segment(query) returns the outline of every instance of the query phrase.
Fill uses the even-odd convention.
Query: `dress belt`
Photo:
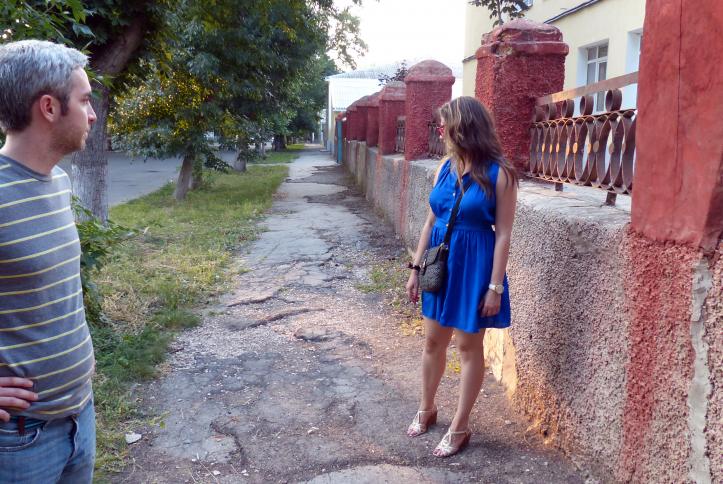
[[[493,225],[485,225],[465,224],[464,222],[456,221],[454,225],[454,230],[460,229],[461,230],[473,231],[484,232],[493,232]],[[447,230],[447,221],[438,220],[434,222],[436,227],[442,230]]]

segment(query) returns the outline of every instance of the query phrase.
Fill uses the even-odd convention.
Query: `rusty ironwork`
[[[404,153],[405,149],[405,123],[406,119],[405,116],[399,116],[397,119],[397,128],[395,146],[395,153]]]
[[[443,157],[445,153],[445,149],[443,140],[442,140],[438,131],[439,126],[438,122],[433,120],[428,123],[428,155],[430,158],[434,158],[438,159]]]
[[[538,98],[531,130],[530,156],[528,170],[528,175],[553,182],[595,187],[608,191],[607,204],[614,204],[616,194],[632,194],[635,160],[636,108],[622,109],[623,94],[621,88],[628,85],[637,83],[637,72],[586,86]],[[595,93],[605,90],[605,112],[593,113]],[[575,97],[580,97],[577,116],[575,114]]]

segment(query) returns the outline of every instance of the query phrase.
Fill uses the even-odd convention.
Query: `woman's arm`
[[[504,171],[500,169],[495,189],[496,198],[495,233],[495,245],[492,270],[490,283],[497,285],[503,284],[509,255],[510,241],[516,206],[517,192],[517,186],[513,183],[508,183],[508,177]],[[488,289],[480,306],[482,316],[488,317],[497,314],[500,309],[501,296],[492,290]]]
[[[424,225],[423,225],[419,240],[412,262],[413,265],[420,265],[425,251],[428,247],[432,228],[436,220],[433,210],[429,209]],[[419,298],[419,275],[417,270],[411,270],[410,276],[406,285],[407,294],[410,301],[416,303]],[[437,168],[434,179],[433,186],[436,186],[441,168],[444,162]]]

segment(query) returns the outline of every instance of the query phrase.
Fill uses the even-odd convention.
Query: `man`
[[[85,318],[80,276],[80,245],[70,205],[71,187],[67,174],[56,166],[64,155],[83,149],[95,115],[90,103],[91,89],[85,70],[87,57],[76,50],[48,42],[31,40],[0,45],[0,127],[6,135],[6,142],[0,150],[0,483],[89,483],[92,479],[95,451],[95,420],[92,397],[91,379],[94,368],[93,348]]]

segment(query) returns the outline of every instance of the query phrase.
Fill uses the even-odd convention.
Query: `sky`
[[[357,59],[357,67],[361,68],[394,63],[405,59],[409,60],[434,59],[449,65],[453,63],[461,64],[463,56],[465,0],[364,0],[362,7],[355,6],[351,9],[360,20],[361,36],[368,46],[368,52],[362,57]],[[336,0],[337,5],[344,6],[351,4],[350,0]]]

